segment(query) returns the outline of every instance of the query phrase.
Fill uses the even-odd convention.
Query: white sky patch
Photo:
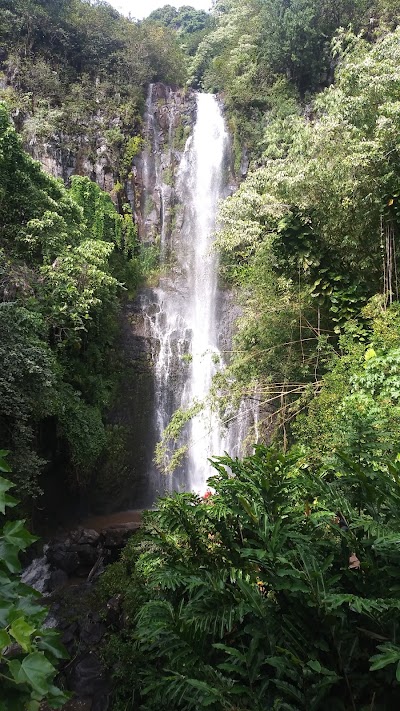
[[[212,0],[165,0],[165,3],[161,0],[107,0],[111,5],[126,16],[130,13],[133,18],[142,19],[148,16],[151,12],[168,4],[178,8],[184,5],[190,6],[200,10],[211,10]]]

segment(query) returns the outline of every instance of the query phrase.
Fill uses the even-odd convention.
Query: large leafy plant
[[[400,621],[398,527],[400,508],[400,465],[396,460],[377,473],[343,456],[339,469],[316,472],[297,454],[283,455],[260,446],[255,455],[243,461],[222,457],[213,462],[218,473],[208,482],[216,492],[204,500],[188,493],[161,499],[158,510],[147,513],[142,539],[132,543],[119,564],[108,572],[103,582],[107,593],[120,593],[124,602],[124,630],[110,640],[107,655],[119,683],[115,709],[177,710],[201,708],[262,711],[269,709],[316,711],[395,708],[400,700],[400,648],[397,643]]]
[[[60,659],[65,658],[66,652],[59,639],[59,634],[53,629],[45,628],[44,623],[48,611],[39,603],[40,594],[21,582],[19,576],[21,568],[19,553],[24,550],[37,539],[25,529],[23,520],[6,522],[0,532],[0,710],[5,711],[38,711],[42,701],[46,700],[51,708],[61,708],[67,700],[67,696],[53,683],[57,672],[56,665]],[[4,517],[6,508],[15,506],[17,502],[8,492],[14,485],[0,475],[0,517]],[[9,472],[10,468],[6,460],[7,452],[3,450],[0,453],[0,472]]]

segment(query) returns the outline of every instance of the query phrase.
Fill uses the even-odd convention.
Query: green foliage
[[[214,462],[216,473],[208,482],[215,492],[206,501],[191,494],[175,495],[159,501],[157,511],[147,512],[143,533],[129,545],[117,567],[108,572],[103,584],[107,593],[122,594],[126,624],[119,638],[111,638],[106,654],[118,680],[116,708],[176,709],[242,709],[289,708],[310,710],[364,708],[374,699],[377,709],[395,707],[400,697],[396,675],[399,653],[397,642],[400,603],[397,581],[399,495],[398,460],[383,464],[379,474],[344,457],[335,470],[327,466],[317,471],[299,454],[282,455],[259,446],[255,455],[242,461],[221,457]]]
[[[106,441],[102,415],[115,385],[118,363],[114,350],[117,304],[126,288],[132,293],[140,280],[140,265],[136,256],[137,234],[130,213],[118,214],[109,196],[87,178],[74,175],[70,190],[42,172],[37,164],[22,149],[20,139],[8,121],[5,109],[0,109],[0,210],[2,222],[0,233],[0,350],[3,367],[0,378],[0,421],[4,444],[12,451],[13,475],[24,498],[40,494],[39,476],[49,452],[41,434],[51,420],[71,479],[84,484]]]
[[[132,164],[134,158],[139,154],[142,149],[143,143],[143,139],[139,136],[134,136],[128,140],[124,153],[122,161],[122,165],[126,170],[130,171]]]
[[[183,6],[178,9],[166,4],[165,6],[154,11],[149,15],[149,19],[163,24],[174,29],[188,34],[195,33],[205,29],[209,23],[209,14],[202,10],[197,10],[190,6]]]
[[[317,97],[307,116],[290,115],[271,121],[264,134],[264,157],[232,197],[223,204],[220,215],[222,228],[216,241],[222,254],[222,272],[242,293],[243,315],[236,341],[236,354],[231,364],[231,373],[245,395],[258,387],[267,417],[275,408],[279,413],[277,424],[289,423],[319,389],[322,377],[337,349],[337,337],[349,322],[358,321],[359,336],[365,338],[362,310],[369,298],[382,291],[388,304],[398,297],[395,275],[398,265],[392,255],[399,228],[398,183],[399,80],[397,56],[399,29],[371,44],[349,33],[339,32],[335,46],[340,58],[336,83]],[[290,435],[290,425],[282,436]]]
[[[106,2],[89,2],[85,0],[64,0],[60,2],[43,2],[39,0],[0,0],[0,35],[5,86],[0,90],[0,98],[8,102],[25,144],[32,150],[47,144],[65,167],[71,156],[76,159],[79,173],[83,152],[89,161],[95,162],[98,150],[106,148],[107,167],[116,181],[127,173],[126,160],[132,152],[131,138],[140,133],[147,85],[154,80],[181,85],[185,80],[185,60],[174,30],[148,22],[136,22],[123,17]]]
[[[210,15],[202,10],[197,10],[190,6],[182,6],[178,9],[170,5],[167,5],[154,11],[148,16],[150,20],[177,31],[181,46],[185,52],[190,55],[194,55],[200,43],[210,30],[212,25],[212,19]]]
[[[154,460],[158,467],[163,473],[168,474],[173,473],[181,463],[187,453],[188,445],[179,445],[184,429],[188,422],[199,414],[204,407],[204,404],[200,402],[194,402],[191,406],[186,409],[179,409],[175,411],[170,421],[162,434],[162,438],[156,447]]]
[[[138,258],[139,259],[140,269],[142,275],[144,279],[151,281],[155,274],[159,274],[160,260],[160,245],[156,243],[154,244],[143,244],[140,246]]]
[[[23,521],[12,521],[5,524],[0,531],[0,652],[0,707],[9,711],[38,711],[44,699],[53,709],[61,708],[69,698],[53,683],[59,661],[67,656],[66,651],[61,643],[57,631],[43,626],[48,612],[38,601],[38,593],[20,582],[19,575],[21,569],[19,554],[24,551],[37,539],[25,529]],[[5,514],[6,507],[14,506],[17,502],[7,493],[14,485],[0,475],[0,516]],[[0,472],[9,472],[10,468],[7,462],[8,451],[1,450],[0,455]]]
[[[215,4],[212,12],[213,24],[201,42],[191,64],[191,82],[208,90],[223,92],[235,145],[235,168],[239,170],[241,153],[244,148],[257,158],[261,153],[263,132],[273,118],[280,117],[289,109],[294,114],[299,113],[299,100],[307,104],[310,93],[332,82],[334,63],[330,50],[330,42],[337,29],[351,24],[357,32],[369,19],[364,0],[325,1],[316,3],[312,0],[289,0],[284,3],[279,0],[219,0]]]
[[[106,436],[101,411],[98,407],[85,403],[78,393],[68,386],[62,393],[61,404],[58,414],[58,422],[59,434],[66,439],[69,445],[69,459],[77,474],[77,482],[80,486],[84,486],[88,474],[104,449],[106,442]]]
[[[367,465],[376,471],[381,471],[383,459],[388,456],[395,457],[400,448],[400,412],[398,404],[400,381],[399,348],[399,310],[397,304],[386,310],[377,309],[373,300],[363,312],[368,322],[373,315],[369,331],[363,332],[349,323],[344,334],[340,339],[341,355],[334,358],[329,372],[325,375],[322,388],[318,396],[310,405],[307,415],[299,418],[294,427],[296,437],[308,447],[311,457],[317,460],[328,457],[336,464],[338,451],[354,458],[361,464]]]

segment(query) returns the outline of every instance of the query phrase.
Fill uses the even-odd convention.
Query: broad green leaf
[[[256,514],[254,512],[249,501],[244,497],[240,495],[239,494],[238,499],[238,500],[241,504],[245,510],[255,523],[258,522],[258,518]]]
[[[6,450],[0,450],[0,471],[8,473],[12,471],[11,467],[6,460],[6,458],[10,452]]]
[[[55,686],[51,685],[48,692],[46,699],[49,706],[54,709],[59,709],[63,707],[71,697],[71,694],[63,692],[62,690]]]
[[[31,638],[37,628],[27,622],[23,617],[20,617],[13,622],[10,628],[10,633],[18,643],[19,643],[23,650],[27,652],[31,650]]]
[[[3,535],[6,541],[16,546],[21,550],[24,550],[37,540],[37,537],[33,536],[25,529],[23,520],[18,520],[16,521],[6,523],[3,530]]]
[[[18,675],[18,682],[20,683],[25,681],[27,683],[37,692],[43,696],[48,692],[51,685],[50,682],[53,678],[56,672],[54,667],[46,658],[43,653],[34,652],[23,659]]]
[[[27,711],[39,711],[40,707],[40,701],[35,700],[31,700],[28,704],[27,709]]]
[[[284,672],[286,669],[289,663],[291,663],[290,660],[285,659],[282,655],[281,657],[276,656],[270,656],[265,659],[265,662],[271,666],[275,668],[280,672]]]
[[[9,669],[14,679],[17,684],[21,684],[25,683],[25,680],[21,680],[19,679],[21,670],[21,662],[16,659],[12,659],[8,664]]]
[[[387,643],[388,644],[379,645],[378,648],[382,652],[370,658],[370,662],[372,662],[370,666],[370,671],[377,671],[391,664],[400,662],[400,647]]]
[[[307,663],[307,667],[308,665],[311,669],[317,673],[320,673],[321,671],[321,664],[316,660],[309,660]]]
[[[10,614],[14,608],[13,602],[1,600],[0,597],[0,626],[5,627],[9,624],[10,618]]]
[[[5,629],[0,629],[0,654],[3,649],[11,643],[11,640],[9,635]]]
[[[12,482],[0,476],[0,513],[4,514],[7,503],[7,492],[14,486]]]
[[[245,663],[246,661],[246,656],[237,649],[232,647],[227,646],[221,643],[214,643],[213,647],[222,651],[231,656],[233,656],[242,661]]]
[[[5,508],[13,508],[17,506],[18,502],[19,501],[12,496],[5,493],[2,497],[0,494],[0,513],[5,513]]]
[[[15,613],[12,619],[12,621],[23,614],[25,617],[29,617],[31,621],[37,626],[45,621],[48,612],[47,608],[38,605],[35,599],[41,596],[34,590],[33,593],[29,596],[20,597],[15,607]]]
[[[11,573],[17,573],[21,570],[21,565],[18,557],[19,549],[13,544],[9,543],[3,539],[0,538],[0,559]]]
[[[68,657],[68,653],[64,646],[61,642],[59,632],[55,630],[51,629],[45,629],[40,632],[38,639],[38,648],[46,652],[50,652],[51,655],[57,659],[64,659]]]

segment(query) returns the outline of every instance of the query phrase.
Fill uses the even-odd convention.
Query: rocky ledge
[[[80,528],[52,540],[44,546],[43,556],[34,560],[24,571],[22,580],[43,594],[50,610],[46,625],[59,628],[63,642],[69,654],[60,674],[60,684],[74,695],[66,707],[64,711],[109,711],[111,686],[99,653],[99,646],[110,625],[115,623],[120,614],[118,599],[111,599],[103,609],[99,609],[99,602],[94,590],[94,583],[107,565],[116,561],[129,539],[140,528],[138,522],[109,527],[99,532],[93,529]]]

